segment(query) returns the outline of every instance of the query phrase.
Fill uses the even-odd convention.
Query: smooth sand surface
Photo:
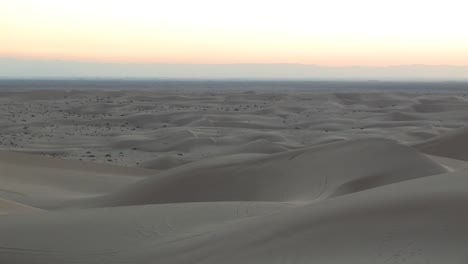
[[[160,263],[250,263],[389,264],[468,263],[468,216],[466,212],[468,197],[468,99],[465,94],[443,93],[280,91],[231,90],[85,91],[42,90],[0,93],[0,264],[122,263],[135,264]]]

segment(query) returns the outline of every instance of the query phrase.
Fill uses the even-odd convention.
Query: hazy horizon
[[[426,65],[408,65],[381,67],[358,66],[352,67],[330,67],[317,65],[277,63],[273,64],[162,64],[140,63],[107,63],[61,60],[44,60],[9,58],[0,58],[0,78],[150,78],[173,79],[273,79],[338,80],[462,80],[468,80],[468,66]]]

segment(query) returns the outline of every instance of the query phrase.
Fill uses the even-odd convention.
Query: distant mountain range
[[[0,78],[167,78],[210,79],[311,79],[320,80],[324,79],[349,80],[468,80],[468,66],[430,65],[411,65],[380,67],[327,67],[315,65],[295,64],[154,64],[132,63],[106,63],[57,60],[48,60],[5,58],[0,58]]]

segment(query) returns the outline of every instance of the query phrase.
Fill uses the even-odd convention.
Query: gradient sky
[[[212,0],[75,0],[0,0],[0,57],[55,59],[108,62],[205,64],[218,63],[296,63],[330,66],[382,66],[416,64],[439,65],[468,65],[468,15],[468,1],[464,0],[300,0],[238,0],[234,1]]]

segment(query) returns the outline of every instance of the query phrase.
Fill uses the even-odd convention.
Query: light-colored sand
[[[468,161],[466,121],[468,117],[468,100],[463,94],[381,93],[237,91],[49,91],[0,92],[0,263],[12,264],[115,263],[145,264],[150,263],[317,263],[322,264],[351,263],[361,264],[392,263],[468,263],[468,214],[466,210],[468,194]]]

